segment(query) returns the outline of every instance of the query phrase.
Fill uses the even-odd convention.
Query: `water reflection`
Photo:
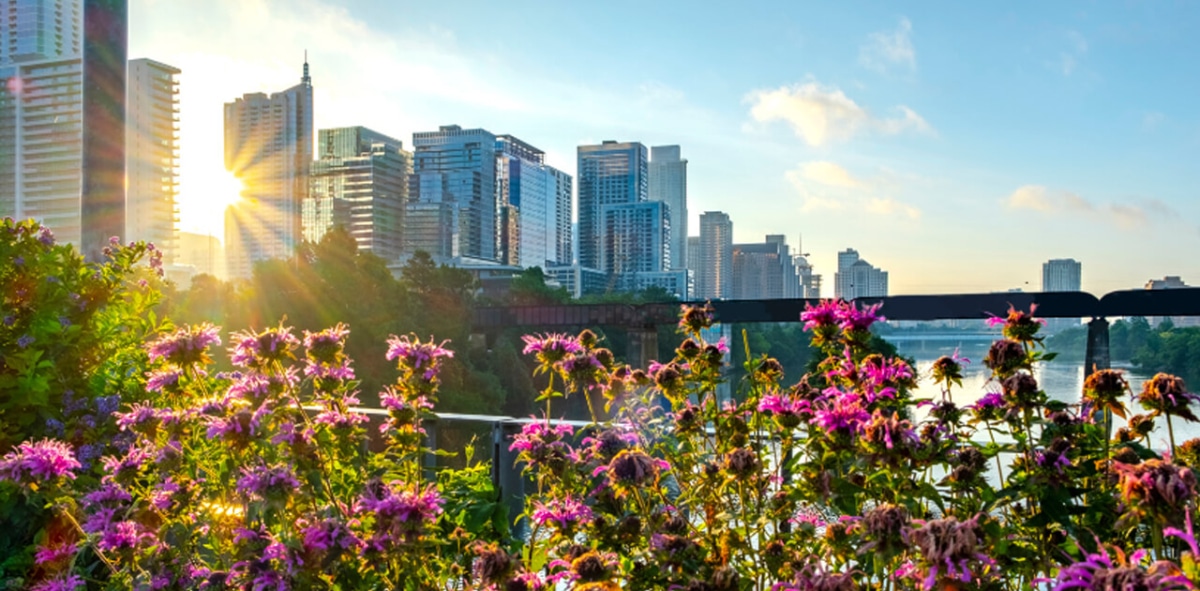
[[[1079,403],[1085,377],[1083,363],[1078,354],[1075,359],[1056,360],[1041,364],[1035,368],[1035,375],[1043,389],[1053,398],[1067,402]],[[953,389],[952,396],[954,401],[961,406],[971,404],[988,392],[999,391],[999,384],[989,380],[990,372],[982,363],[989,344],[980,342],[958,343],[961,355],[972,361],[964,367],[963,387]],[[939,356],[953,353],[956,347],[932,346],[921,342],[903,341],[895,343],[901,355],[915,359],[921,379],[916,394],[917,398],[938,397],[941,393],[929,377],[932,364]],[[1200,424],[1186,423],[1181,419],[1174,418],[1176,444],[1200,436]],[[1140,391],[1143,382],[1151,376],[1125,364],[1114,364],[1114,369],[1122,370],[1135,393]],[[1160,420],[1151,438],[1154,449],[1168,449],[1168,436],[1165,421]],[[1130,400],[1125,403],[1135,413],[1145,412],[1140,406]],[[1125,422],[1118,417],[1114,417],[1114,428],[1124,426]]]

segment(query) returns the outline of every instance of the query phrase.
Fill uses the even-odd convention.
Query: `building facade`
[[[670,269],[669,248],[671,236],[670,221],[666,204],[659,202],[643,202],[629,204],[609,205],[603,208],[601,218],[601,231],[603,239],[601,253],[600,270],[612,276],[621,290],[633,290],[629,282],[633,274],[660,272]]]
[[[885,297],[889,294],[888,273],[869,264],[866,260],[861,258],[856,250],[849,248],[838,253],[838,270],[835,276],[835,298],[850,300],[867,297]]]
[[[0,0],[0,216],[37,219],[53,231],[59,241],[75,244],[90,260],[98,260],[110,236],[125,236],[125,99],[127,10],[123,0]],[[88,23],[105,23],[86,33]]]
[[[302,206],[302,227],[305,241],[316,242],[334,227],[343,227],[356,239],[359,250],[372,253],[388,261],[396,260],[402,253],[405,209],[408,199],[408,179],[412,169],[411,153],[404,151],[402,141],[363,127],[322,129],[318,132],[317,159],[312,165],[310,191]]]
[[[649,190],[648,195],[649,200],[662,202],[668,204],[672,235],[670,246],[670,257],[674,268],[686,268],[688,235],[687,182],[687,160],[682,158],[679,145],[651,147],[648,169]]]
[[[227,272],[231,278],[249,277],[255,262],[268,259],[290,257],[302,239],[301,208],[311,189],[309,173],[313,158],[313,88],[306,61],[300,84],[281,92],[269,95],[262,93],[247,94],[225,105],[225,168],[243,183],[242,200],[226,209],[225,225]]]
[[[603,216],[606,207],[642,203],[648,200],[648,154],[645,146],[638,142],[625,142],[605,141],[598,145],[579,146],[577,151],[578,213],[578,262],[585,267],[601,269],[606,239],[603,228]]]
[[[732,283],[732,246],[733,224],[727,213],[712,211],[700,215],[699,251],[698,264],[696,272],[696,298],[705,300],[710,299],[727,299],[731,297]]]
[[[432,132],[413,133],[413,172],[409,178],[409,200],[406,210],[405,254],[410,254],[419,250],[429,252],[437,261],[464,257],[496,262],[498,221],[495,185],[497,156],[495,135],[483,129],[464,129],[457,125],[446,125]]]
[[[1042,265],[1042,292],[1081,291],[1081,263],[1072,259],[1051,259]]]
[[[496,204],[500,213],[497,232],[499,260],[503,263],[522,267],[566,265],[571,264],[570,232],[572,212],[571,207],[572,177],[544,163],[544,152],[510,135],[497,136],[496,189]]]
[[[797,297],[798,282],[786,244],[781,242],[769,240],[763,243],[733,244],[731,252],[731,280],[730,299],[777,299]]]
[[[129,62],[127,79],[126,152],[126,235],[129,240],[143,240],[154,243],[163,252],[164,263],[177,262],[179,248],[178,225],[179,92],[178,79],[180,69],[148,59],[136,59]]]

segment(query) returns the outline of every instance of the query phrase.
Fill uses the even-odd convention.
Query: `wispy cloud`
[[[922,214],[917,207],[898,200],[890,193],[896,185],[893,181],[877,177],[867,178],[856,175],[840,165],[829,161],[802,162],[795,168],[786,172],[785,177],[801,197],[801,211],[830,210],[849,210],[884,216],[903,216],[913,220],[918,219]]]
[[[1065,76],[1071,76],[1079,66],[1079,62],[1088,51],[1089,47],[1087,40],[1083,35],[1076,31],[1068,31],[1066,35],[1068,47],[1059,54],[1058,59],[1051,63],[1057,69]]]
[[[911,39],[912,25],[910,20],[902,17],[895,31],[876,32],[869,35],[866,43],[860,47],[859,63],[865,67],[881,72],[886,72],[890,66],[899,66],[914,72],[917,66],[916,53]]]
[[[1080,216],[1101,220],[1124,229],[1137,229],[1145,226],[1152,220],[1165,220],[1177,217],[1177,212],[1162,201],[1155,199],[1142,199],[1135,202],[1107,203],[1095,203],[1073,192],[1062,190],[1054,190],[1038,185],[1025,185],[1017,189],[1003,200],[1008,209],[1019,210],[1032,210],[1045,215]]]
[[[927,134],[935,134],[934,129],[923,117],[909,107],[902,105],[895,107],[896,117],[877,117],[850,98],[839,88],[810,81],[805,83],[768,90],[753,91],[745,99],[752,104],[750,114],[759,123],[786,121],[796,134],[812,147],[821,147],[833,141],[845,141],[862,132],[869,131],[890,135],[911,131]]]
[[[1151,111],[1144,114],[1142,120],[1141,125],[1142,131],[1152,131],[1158,128],[1162,122],[1167,118],[1162,112]]]

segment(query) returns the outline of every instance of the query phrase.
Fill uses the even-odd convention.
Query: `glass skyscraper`
[[[248,94],[225,105],[225,167],[244,184],[242,199],[227,209],[225,221],[227,272],[231,278],[250,276],[253,262],[267,259],[290,257],[301,240],[301,206],[309,191],[309,172],[313,155],[313,90],[307,61],[300,84],[281,92],[268,95],[261,93]]]
[[[669,207],[672,236],[670,246],[671,264],[673,268],[685,268],[687,259],[688,218],[687,199],[687,160],[681,158],[679,145],[651,147],[649,167],[649,200],[666,203]]]
[[[125,74],[127,9],[124,0],[0,0],[0,216],[36,219],[50,228],[61,242],[75,243],[84,254],[95,260],[110,235],[125,236]],[[85,21],[104,22],[85,37]]]
[[[137,59],[129,61],[127,85],[126,150],[126,239],[150,241],[163,251],[165,262],[175,262],[178,250],[178,210],[179,106],[178,69],[149,59]]]
[[[440,260],[463,257],[490,261],[497,260],[498,224],[496,193],[495,189],[497,142],[496,135],[482,129],[463,129],[457,125],[447,125],[434,132],[418,132],[413,135],[413,172],[409,178],[409,201],[406,210],[405,254],[423,250]]]
[[[603,227],[603,213],[606,207],[642,203],[648,200],[648,160],[646,147],[638,142],[624,142],[606,141],[601,144],[578,147],[578,261],[585,268],[602,269],[606,236]]]
[[[731,297],[732,279],[732,240],[733,224],[727,213],[711,211],[700,215],[699,254],[698,267],[696,271],[696,298],[701,299],[727,299]]]
[[[402,141],[363,127],[322,129],[318,133],[317,160],[312,164],[310,193],[302,208],[302,224],[305,241],[316,242],[335,226],[343,227],[354,237],[360,250],[371,252],[387,261],[397,260],[402,251],[405,208],[408,194],[408,178],[412,170],[411,154],[403,150]]]
[[[544,152],[510,135],[497,136],[496,188],[498,208],[501,212],[498,235],[499,260],[506,264],[527,267],[538,266],[546,270],[549,266],[571,264],[570,236],[571,222],[571,176],[544,164]]]

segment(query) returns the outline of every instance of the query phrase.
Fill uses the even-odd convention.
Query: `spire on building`
[[[302,85],[311,86],[311,79],[309,71],[309,65],[307,59],[307,50],[305,50],[303,69]]]

